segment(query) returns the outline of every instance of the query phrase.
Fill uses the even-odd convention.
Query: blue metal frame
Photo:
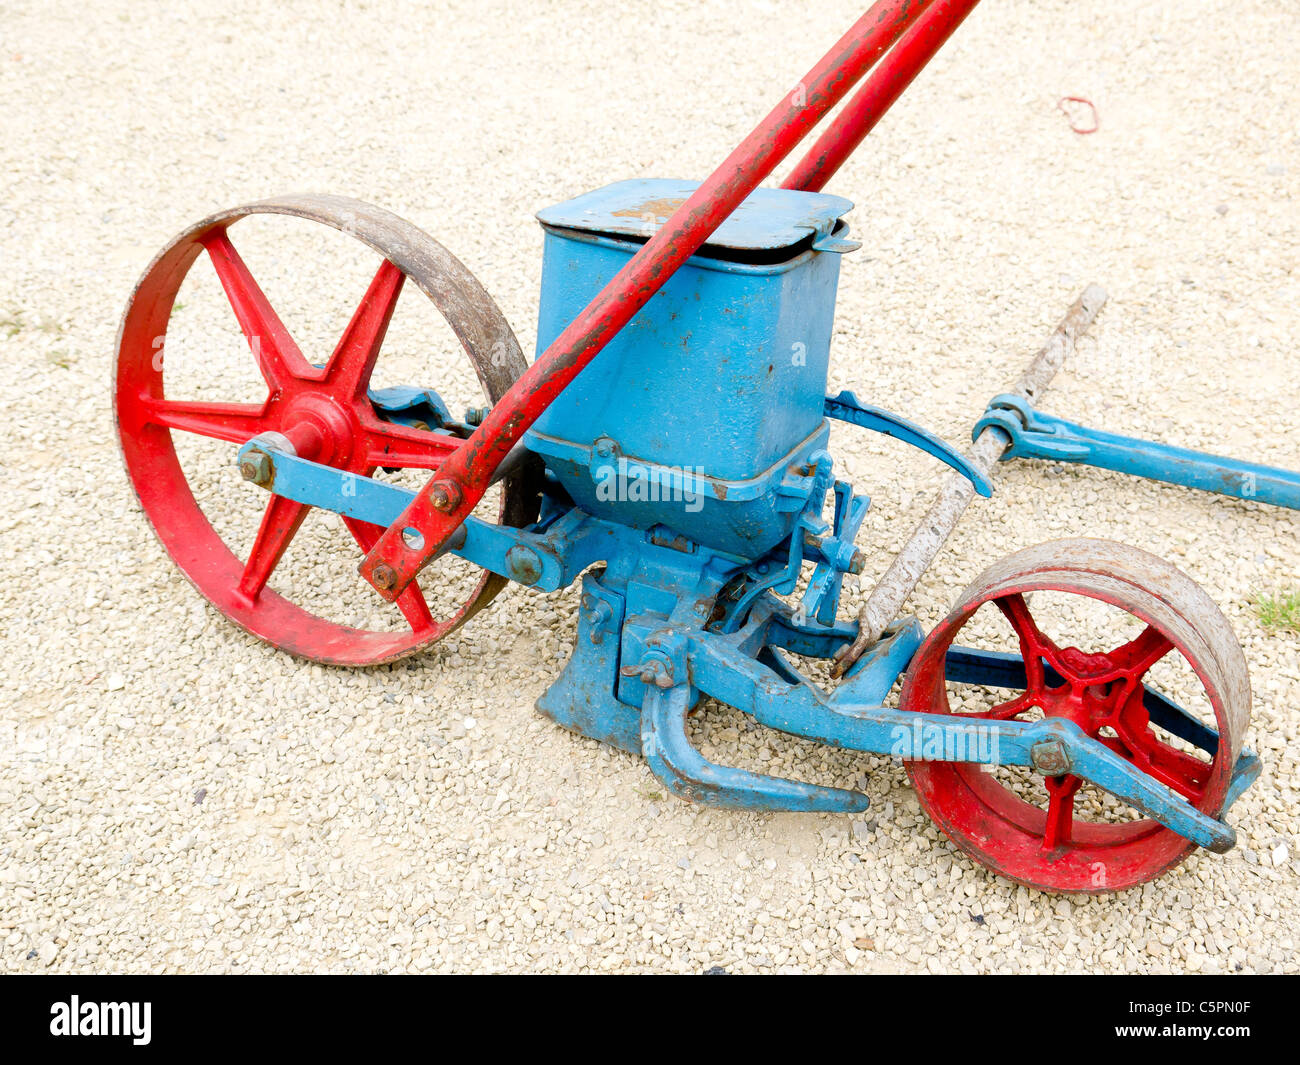
[[[857,634],[857,623],[836,621],[826,605],[838,597],[839,581],[858,564],[851,541],[868,503],[832,477],[829,454],[817,454],[812,488],[788,544],[757,561],[705,548],[661,526],[643,530],[593,517],[572,506],[553,480],[539,522],[524,530],[469,519],[448,550],[475,564],[540,590],[556,590],[583,576],[576,648],[560,677],[538,700],[538,708],[566,727],[642,756],[673,793],[696,801],[744,809],[859,811],[869,802],[861,793],[767,776],[710,763],[689,743],[684,716],[704,696],[713,697],[780,731],[857,751],[908,757],[1032,767],[1046,775],[1073,774],[1093,782],[1186,838],[1217,852],[1231,848],[1236,834],[1223,821],[1203,813],[1066,720],[974,722],[959,715],[917,715],[881,705],[922,642],[922,629],[913,618],[894,624],[831,695],[813,686],[786,661],[783,652],[828,660]],[[241,447],[239,461],[258,451],[266,456],[272,473],[265,487],[284,497],[384,526],[397,519],[414,493],[298,458],[282,437],[263,436]],[[954,647],[947,662],[948,677],[970,683],[1023,689],[1025,668],[1017,656]],[[1219,736],[1149,688],[1145,700],[1154,722],[1213,755]],[[1258,759],[1246,750],[1235,765],[1227,803],[1234,801],[1260,771]],[[800,608],[792,608],[771,592],[791,592],[806,557],[818,563]],[[820,520],[822,501],[834,490],[834,526]]]
[[[1006,432],[1012,443],[1002,458],[1033,458],[1083,464],[1233,497],[1293,509],[1300,509],[1300,473],[1087,428],[1040,411],[1022,397],[1007,394],[996,396],[973,429],[974,438],[991,426]]]
[[[643,757],[671,792],[696,801],[747,809],[855,811],[867,808],[866,795],[712,764],[689,742],[685,715],[705,696],[734,706],[768,727],[838,747],[902,758],[1028,766],[1048,777],[1070,773],[1092,782],[1197,844],[1220,852],[1232,846],[1235,833],[1062,717],[1031,722],[903,712],[883,704],[923,640],[915,619],[896,621],[829,695],[801,676],[785,655],[830,659],[858,635],[858,624],[836,620],[843,579],[865,568],[854,542],[871,502],[837,477],[827,446],[833,418],[916,445],[963,475],[985,497],[992,491],[988,478],[943,440],[905,419],[861,402],[851,392],[825,397],[839,255],[857,246],[844,238],[848,200],[764,189],[719,230],[711,246],[688,261],[538,419],[523,440],[546,463],[540,520],[520,530],[469,517],[444,548],[480,567],[544,592],[582,580],[577,644],[561,675],[538,700],[538,709],[566,727]],[[618,184],[542,212],[546,233],[538,349],[546,348],[639,248],[641,226],[651,231],[691,187],[677,181]],[[1300,505],[1300,477],[1087,430],[1041,415],[1015,397],[998,397],[975,430],[997,425],[1013,440],[1009,454],[1081,461],[1288,505]],[[283,497],[389,528],[416,498],[409,490],[300,458],[286,437],[270,432],[245,443],[237,458],[258,484]],[[370,393],[378,416],[434,432],[466,437],[483,411],[457,422],[432,389],[398,388]],[[953,647],[945,665],[950,679],[1023,691],[1026,671],[1017,657]],[[1220,737],[1150,688],[1144,697],[1152,721],[1213,755]],[[1259,772],[1258,758],[1245,751],[1233,768],[1229,805]],[[778,597],[796,594],[807,562],[814,568],[795,606]]]

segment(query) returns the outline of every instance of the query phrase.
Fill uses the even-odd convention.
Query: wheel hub
[[[360,430],[360,421],[355,412],[345,408],[322,386],[301,392],[286,401],[279,419],[279,431],[291,441],[299,457],[338,468],[348,468]]]
[[[1132,690],[1119,679],[1098,682],[1096,678],[1116,672],[1109,656],[1105,654],[1089,654],[1068,646],[1057,655],[1057,672],[1063,675],[1063,683],[1053,686],[1046,680],[1036,699],[1046,717],[1068,719],[1091,737],[1097,737],[1103,727],[1113,726],[1127,703]]]

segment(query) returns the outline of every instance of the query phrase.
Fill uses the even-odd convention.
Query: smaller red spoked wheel
[[[527,366],[519,345],[496,304],[464,265],[427,234],[385,210],[338,196],[294,196],[242,206],[211,216],[178,236],[150,265],[130,300],[119,335],[114,410],[127,472],[147,517],[173,560],[202,594],[226,616],[253,634],[300,657],[333,664],[368,665],[398,659],[445,636],[486,604],[506,582],[501,577],[471,567],[467,580],[436,580],[440,609],[435,610],[415,581],[394,604],[400,615],[388,628],[361,628],[325,615],[316,585],[297,598],[271,582],[312,508],[273,494],[267,498],[252,544],[244,551],[220,532],[210,506],[235,491],[266,493],[243,483],[216,492],[197,490],[177,452],[179,438],[201,437],[230,444],[227,470],[239,445],[269,430],[289,438],[298,455],[352,474],[371,477],[378,470],[434,470],[464,442],[456,432],[381,417],[371,397],[372,376],[406,281],[427,296],[453,333],[487,403],[497,402]],[[305,356],[231,239],[231,228],[250,215],[305,220],[357,239],[374,273],[341,336],[315,360]],[[177,368],[167,340],[182,283],[202,258],[212,267],[262,380],[265,397],[252,402],[215,401],[174,392]],[[518,527],[536,519],[538,501],[527,466],[502,482],[497,520]],[[338,523],[349,567],[372,547],[384,530],[351,517]],[[293,257],[274,242],[280,270],[305,278],[313,290],[330,280],[322,265]]]
[[[959,715],[972,722],[1064,717],[1204,812],[1219,817],[1248,720],[1250,696],[1245,658],[1227,620],[1203,590],[1172,565],[1136,548],[1099,539],[1053,541],[1013,554],[984,572],[963,594],[955,610],[927,637],[908,670],[900,700],[902,710]],[[923,807],[957,847],[1002,876],[1046,890],[1094,893],[1121,890],[1153,879],[1182,861],[1195,845],[1075,776],[1039,777],[1021,768],[938,761],[909,761],[906,767]],[[948,653],[955,643],[977,646],[997,641],[993,624],[971,622],[985,605],[1006,620],[1025,665],[1025,690],[1010,698],[946,680]],[[1153,724],[1146,703],[1151,671],[1162,663],[1179,690],[1220,735],[1212,757]],[[1051,620],[1106,650],[1087,650],[1048,635],[1042,614],[1051,607]]]

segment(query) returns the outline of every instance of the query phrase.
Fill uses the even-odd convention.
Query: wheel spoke
[[[437,469],[446,458],[463,444],[462,439],[444,434],[420,430],[392,423],[381,423],[363,427],[366,460],[368,464],[377,467],[431,469]]]
[[[1140,729],[1124,729],[1122,734],[1126,745],[1132,752],[1133,758],[1148,774],[1190,800],[1201,798],[1211,765],[1162,741],[1149,727]]]
[[[310,509],[308,505],[272,494],[245,566],[237,592],[249,605],[257,599]]]
[[[326,377],[335,395],[341,398],[360,398],[364,395],[405,279],[401,270],[386,259],[379,268],[327,364]]]
[[[1045,778],[1044,782],[1049,794],[1049,803],[1045,825],[1042,846],[1044,850],[1054,850],[1060,846],[1070,842],[1073,824],[1073,810],[1075,796],[1082,783],[1080,778],[1069,774],[1053,778]]]
[[[143,398],[140,405],[145,414],[144,420],[148,423],[216,439],[241,444],[268,428],[265,417],[266,404],[213,403],[193,401],[156,400]]]
[[[1034,692],[1026,691],[1016,698],[997,704],[988,710],[970,716],[972,716],[995,720],[1004,720],[1013,718],[1037,705],[1037,699]]]
[[[436,622],[417,582],[412,581],[397,599],[396,603],[414,632],[420,632],[432,627]],[[385,530],[381,527],[347,516],[343,516],[344,521],[364,553],[368,553]]]
[[[294,379],[315,379],[321,375],[305,358],[223,230],[216,231],[203,238],[203,243],[268,386],[273,391]]]
[[[1012,627],[1019,641],[1027,678],[1027,687],[1030,692],[1041,691],[1046,685],[1043,663],[1044,659],[1060,673],[1059,649],[1039,628],[1034,620],[1022,595],[1018,593],[997,598],[995,603]]]
[[[1145,629],[1135,638],[1106,655],[1115,670],[1128,679],[1136,681],[1143,677],[1150,668],[1173,649],[1173,644],[1166,636],[1148,624]]]

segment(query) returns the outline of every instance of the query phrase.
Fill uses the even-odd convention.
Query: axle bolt
[[[479,408],[471,408],[467,409],[464,419],[467,425],[476,426],[481,425],[488,415],[491,409],[490,407],[483,407]]]
[[[856,549],[850,559],[847,573],[854,575],[860,575],[865,567],[866,557],[862,550]]]
[[[391,566],[382,563],[375,566],[372,575],[373,585],[382,590],[391,589],[396,583],[397,577],[396,573]]]
[[[453,512],[459,505],[462,498],[460,487],[455,481],[437,481],[432,487],[430,494],[430,501],[434,509],[444,513]]]
[[[249,450],[239,464],[239,469],[242,477],[246,480],[260,486],[268,485],[272,478],[272,467],[270,458],[265,452],[258,450]]]
[[[542,559],[534,549],[525,544],[516,544],[508,550],[505,557],[508,575],[511,579],[526,586],[533,586],[541,579],[543,566]]]

